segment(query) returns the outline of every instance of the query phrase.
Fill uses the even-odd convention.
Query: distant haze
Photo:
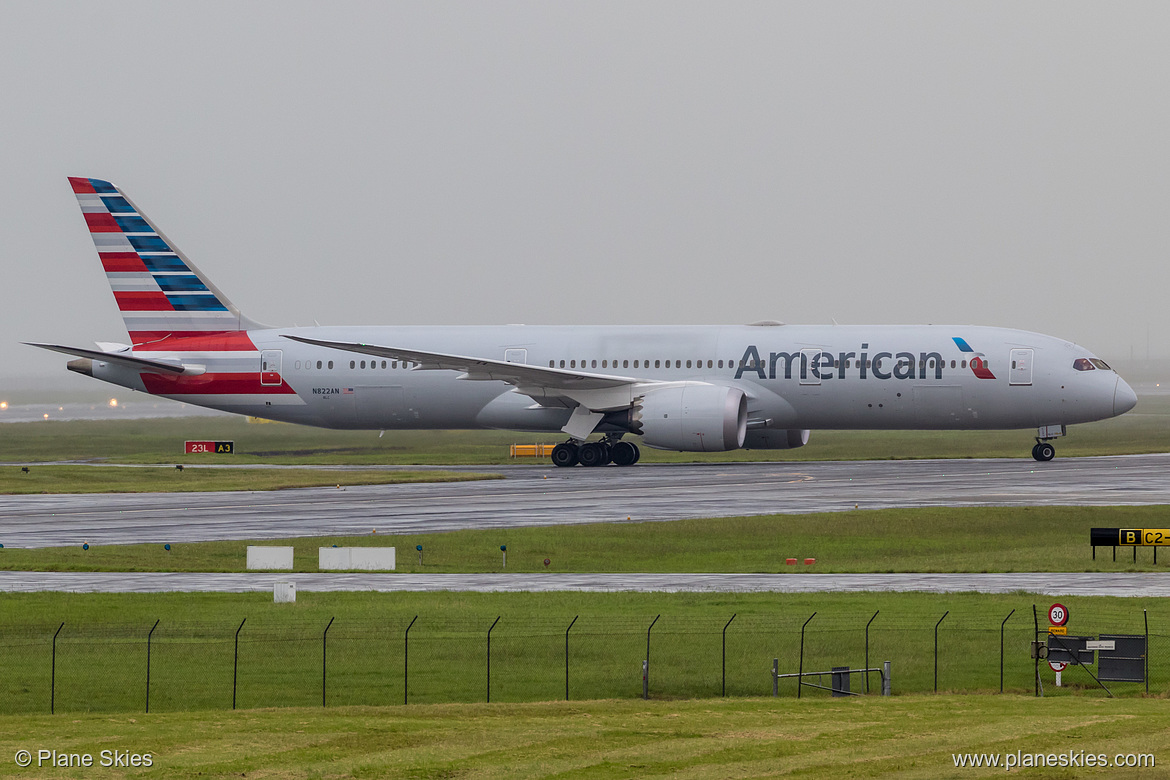
[[[92,382],[64,372],[64,358],[17,344],[31,339],[83,345],[127,338],[66,177],[92,176],[116,182],[250,317],[269,324],[742,323],[771,318],[793,323],[973,323],[1024,328],[1075,340],[1108,360],[1169,358],[1170,160],[1170,5],[1158,3],[900,2],[896,3],[466,2],[109,4],[9,2],[0,5],[1,167],[0,382],[54,375],[66,390]]]

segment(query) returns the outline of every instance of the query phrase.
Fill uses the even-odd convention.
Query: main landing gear
[[[1036,444],[1032,449],[1032,457],[1037,461],[1044,462],[1051,461],[1055,455],[1055,447],[1047,441],[1037,440]]]
[[[629,466],[637,463],[640,458],[640,449],[631,442],[604,439],[600,441],[578,443],[572,440],[557,445],[553,450],[551,457],[553,464],[558,467],[570,467],[578,464],[589,467],[602,466],[612,463],[619,466]]]

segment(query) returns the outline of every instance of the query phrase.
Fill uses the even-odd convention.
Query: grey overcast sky
[[[80,345],[127,338],[66,177],[89,176],[115,181],[249,317],[271,324],[742,323],[771,318],[793,323],[972,323],[1019,327],[1075,340],[1108,359],[1169,355],[1170,196],[1170,4],[1162,2],[689,2],[57,3],[5,1],[0,7],[0,158],[4,181],[0,204],[0,379],[63,374],[64,358],[17,344],[31,339]]]

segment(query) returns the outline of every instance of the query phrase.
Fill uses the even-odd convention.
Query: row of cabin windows
[[[550,368],[578,368],[578,360],[561,361],[550,360],[548,364]],[[599,360],[579,360],[581,368],[598,368]],[[724,368],[725,360],[706,360],[706,368]],[[755,360],[740,361],[737,366],[756,371],[757,365]],[[653,368],[672,368],[672,361],[653,360]],[[704,368],[704,361],[685,360],[685,368]],[[918,360],[918,368],[935,368],[936,360]],[[862,360],[844,360],[844,368],[861,368]],[[650,368],[651,361],[632,360],[633,368]],[[612,361],[612,368],[619,368],[619,360],[610,361],[603,359],[600,363],[600,368],[609,368]],[[958,361],[950,360],[950,368],[967,368],[967,360]],[[830,358],[828,367],[837,368],[841,366],[841,360]],[[673,360],[673,368],[683,368],[683,360]],[[620,368],[630,368],[631,361],[622,359]],[[736,368],[737,362],[729,359],[726,363],[727,368]],[[873,361],[869,359],[864,361],[866,369],[872,368]],[[990,361],[983,360],[984,367],[990,367]]]
[[[416,364],[408,361],[399,361],[392,361],[382,360],[380,363],[380,369],[388,369],[409,368]],[[361,369],[367,369],[367,360],[356,361],[352,360],[348,362],[350,369],[360,368]],[[371,360],[368,363],[368,368],[372,370],[379,368],[379,361]],[[314,361],[303,361],[304,368],[310,370],[314,369]],[[323,369],[323,361],[318,360],[315,364],[315,368],[319,370]],[[330,370],[334,368],[334,361],[328,361],[324,367]],[[300,370],[302,367],[302,361],[297,360],[295,364],[296,369]]]
[[[559,368],[578,368],[578,360],[569,360],[567,366],[565,360],[559,360]],[[599,360],[588,361],[580,360],[580,368],[598,368]],[[600,363],[600,368],[609,368],[612,361],[612,368],[619,368],[619,360],[610,361],[602,359]],[[651,360],[632,360],[633,368],[650,367]],[[724,368],[725,361],[706,360],[706,368],[715,368],[717,363],[717,368]],[[686,368],[703,368],[704,360],[695,361],[687,360],[685,364]],[[671,368],[671,361],[654,360],[654,368]],[[620,368],[630,368],[631,360],[622,360]],[[674,368],[682,368],[684,361],[680,360],[674,360]],[[557,361],[549,360],[549,367],[555,368]],[[734,361],[730,360],[725,362],[729,368],[734,366]]]

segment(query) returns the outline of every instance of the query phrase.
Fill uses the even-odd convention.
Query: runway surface
[[[156,573],[0,572],[0,592],[66,591],[71,592],[271,592],[276,582],[293,582],[301,592],[360,591],[401,591],[544,592],[555,591],[601,592],[627,591],[646,592],[773,593],[903,591],[941,593],[964,592],[1001,593],[1023,592],[1062,596],[1170,596],[1170,574],[1150,573],[881,574],[651,574],[629,573],[601,574],[580,573],[476,574],[319,573],[304,574],[252,573],[241,574]]]
[[[1044,464],[1019,459],[710,464],[558,469],[548,466],[474,467],[463,470],[502,473],[508,479],[472,482],[300,489],[268,492],[0,496],[0,544],[11,547],[177,542],[347,535],[411,533],[574,523],[670,520],[688,518],[932,506],[1111,505],[1170,504],[1170,454],[1060,459]]]

